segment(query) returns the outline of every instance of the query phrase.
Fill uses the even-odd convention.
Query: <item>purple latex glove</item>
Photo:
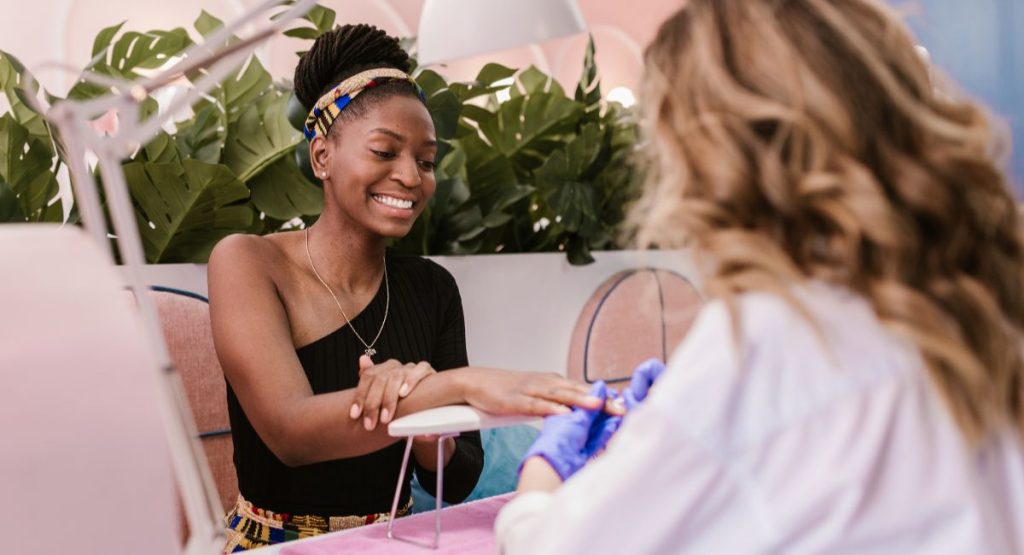
[[[521,461],[518,469],[520,473],[526,460],[534,456],[540,456],[546,460],[564,481],[584,466],[587,460],[602,450],[621,422],[621,417],[611,416],[605,413],[602,408],[590,410],[577,407],[567,414],[546,417],[540,433]],[[606,384],[602,381],[597,381],[591,389],[589,394],[605,401],[610,398]]]
[[[630,411],[638,407],[647,396],[651,386],[661,375],[665,369],[664,363],[657,359],[653,358],[642,363],[636,367],[633,373],[630,385],[622,392],[622,396],[628,410]]]
[[[617,431],[621,425],[623,420],[623,416],[619,415],[612,416],[604,412],[598,414],[592,427],[584,450],[590,458],[597,455],[603,451],[611,438]],[[620,399],[619,394],[613,390],[609,390],[607,400],[609,402]]]

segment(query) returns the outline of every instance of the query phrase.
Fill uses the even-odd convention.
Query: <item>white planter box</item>
[[[699,287],[699,279],[691,258],[685,251],[611,251],[593,253],[597,261],[587,266],[571,266],[562,253],[504,254],[449,257],[429,257],[451,271],[459,284],[466,318],[468,354],[471,363],[480,366],[536,371],[551,371],[564,374],[573,330],[580,312],[588,299],[601,283],[617,272],[631,268],[652,267],[669,269],[681,274]],[[205,265],[187,264],[164,264],[147,266],[144,275],[149,283],[207,294]]]

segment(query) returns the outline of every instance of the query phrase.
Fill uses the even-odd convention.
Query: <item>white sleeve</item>
[[[676,406],[687,403],[687,392],[675,390],[688,387],[696,374],[707,378],[735,372],[734,363],[729,326],[723,310],[721,314],[702,315],[645,405],[629,415],[604,454],[583,469],[554,493],[532,493],[519,496],[504,507],[495,524],[499,550],[508,555],[558,553],[632,553],[757,551],[763,536],[757,533],[758,518],[747,506],[742,479],[732,474],[728,465],[698,442],[680,424],[678,414],[668,413],[666,400],[676,397]],[[683,379],[670,379],[669,373],[688,373]]]

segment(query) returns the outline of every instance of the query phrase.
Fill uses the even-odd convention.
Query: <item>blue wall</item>
[[[896,7],[910,10],[908,21],[920,41],[929,51],[934,62],[940,66],[970,94],[982,100],[1011,125],[1014,145],[1011,171],[1014,177],[1018,198],[1024,198],[1024,0],[921,0],[914,2],[892,1]]]

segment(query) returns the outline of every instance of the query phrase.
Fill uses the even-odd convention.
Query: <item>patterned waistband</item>
[[[228,531],[228,541],[223,552],[228,553],[270,545],[340,530],[358,527],[390,519],[390,513],[377,513],[366,515],[328,516],[314,515],[295,515],[270,511],[256,507],[239,495],[236,505],[225,518]],[[397,516],[404,516],[411,510],[412,502],[411,496],[407,503],[397,511]]]

